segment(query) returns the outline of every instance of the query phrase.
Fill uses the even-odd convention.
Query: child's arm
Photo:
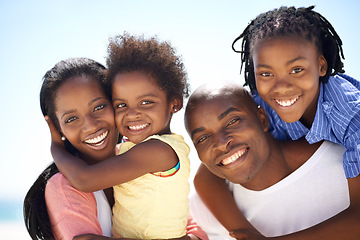
[[[225,180],[220,178],[213,174],[207,169],[205,165],[201,164],[195,176],[194,181],[195,188],[198,194],[207,207],[218,220],[229,232],[238,229],[249,229],[253,230],[257,232],[253,226],[249,223],[242,213],[238,208],[234,199],[225,182]]]
[[[60,171],[71,183],[77,189],[84,192],[91,192],[103,189],[132,180],[147,173],[163,171],[170,169],[176,165],[178,161],[177,155],[171,147],[165,143],[158,140],[150,140],[138,144],[125,153],[105,160],[94,165],[89,165],[80,159],[72,155],[64,149],[63,145],[59,139],[59,135],[52,122],[47,119],[52,137],[51,152],[55,162]]]
[[[350,240],[360,239],[360,176],[354,178],[348,179],[350,200],[350,205],[347,209],[333,217],[319,224],[305,230],[301,231],[291,234],[283,236],[271,238],[271,239],[286,240],[304,240],[302,239],[311,240],[316,240],[320,239],[335,240],[343,239]],[[240,230],[241,231],[235,231],[236,233],[232,235],[233,237],[240,236],[244,233],[250,238],[247,239],[265,239],[265,237],[258,237],[260,236],[255,234],[253,235],[248,232]]]

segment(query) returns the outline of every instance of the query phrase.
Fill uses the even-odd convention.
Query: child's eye
[[[274,76],[270,73],[268,72],[265,72],[258,74],[263,77],[267,77]]]
[[[147,100],[145,100],[141,102],[141,105],[147,105],[152,103],[154,102]]]
[[[300,72],[304,70],[301,68],[294,68],[291,72],[291,74],[295,74]]]
[[[69,117],[71,118],[67,118],[65,121],[66,124],[70,123],[76,120],[78,118],[76,117]]]
[[[126,104],[124,103],[120,103],[116,105],[115,108],[122,108],[126,107]]]
[[[100,104],[102,105],[99,105],[94,108],[93,112],[98,111],[105,108],[107,106],[104,104]]]

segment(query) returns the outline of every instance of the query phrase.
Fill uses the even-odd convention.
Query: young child
[[[342,155],[345,150],[343,146],[326,141],[322,141],[315,144],[309,144],[305,139],[281,141],[275,139],[267,130],[269,125],[266,113],[263,108],[258,108],[251,96],[245,89],[238,84],[227,84],[219,86],[203,86],[197,89],[190,97],[185,111],[185,125],[200,159],[212,173],[231,182],[227,188],[231,189],[231,197],[249,220],[262,235],[279,239],[359,239],[360,207],[360,177],[353,178],[351,183],[346,180],[342,165]],[[210,239],[229,239],[229,235],[203,205],[195,195],[191,200],[191,211],[198,224],[207,232]],[[266,239],[254,231],[247,229],[232,235],[238,239]],[[223,202],[218,206],[220,210],[226,209],[227,203]],[[214,186],[211,182],[207,182],[209,190],[214,191]],[[349,209],[350,198],[354,202]],[[239,221],[230,217],[229,221]]]
[[[312,144],[324,140],[343,145],[346,149],[343,163],[345,174],[349,181],[359,175],[360,169],[359,155],[360,131],[360,83],[351,77],[338,73],[343,73],[341,40],[329,22],[311,7],[305,8],[282,7],[277,9],[261,14],[248,25],[240,36],[235,39],[232,46],[236,52],[234,45],[239,39],[243,38],[241,53],[242,57],[242,65],[245,69],[245,82],[250,88],[257,103],[266,110],[269,117],[270,126],[269,130],[275,138],[282,140],[287,139],[299,139],[304,136],[308,142]],[[209,174],[198,174],[195,179],[195,186],[201,197],[208,200],[207,205],[216,216],[216,210],[219,206],[211,202],[214,197],[221,198],[222,194],[202,188],[210,180],[224,186],[224,182]],[[235,205],[216,199],[229,208],[234,208],[227,213],[236,214]],[[222,222],[228,230],[236,230],[236,224]]]
[[[108,84],[112,89],[112,100],[115,113],[115,120],[118,131],[129,140],[120,146],[119,155],[91,166],[63,151],[58,141],[53,143],[52,152],[55,162],[60,170],[77,189],[84,191],[92,191],[106,187],[114,186],[115,204],[113,210],[113,237],[120,237],[146,239],[160,239],[177,238],[185,236],[188,213],[188,201],[189,185],[188,181],[190,166],[188,155],[189,149],[182,136],[173,134],[170,129],[171,116],[181,109],[183,104],[183,97],[188,95],[187,77],[183,64],[170,44],[166,42],[160,42],[155,38],[146,39],[126,34],[110,39],[107,62],[108,68]],[[103,137],[89,143],[94,148],[103,141]],[[80,139],[87,143],[88,139]]]

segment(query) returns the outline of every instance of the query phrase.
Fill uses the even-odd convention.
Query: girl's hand
[[[230,232],[230,236],[237,239],[238,240],[262,240],[267,239],[267,238],[260,234],[258,231],[250,229],[240,229],[242,230],[237,230]]]
[[[45,119],[48,125],[50,131],[52,144],[54,143],[59,144],[62,146],[64,146],[64,142],[61,140],[61,136],[51,119],[47,116],[45,116]]]

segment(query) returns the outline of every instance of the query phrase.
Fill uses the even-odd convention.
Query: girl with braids
[[[146,40],[143,36],[137,37],[126,34],[110,39],[107,62],[108,66],[108,84],[112,89],[112,101],[115,112],[115,120],[118,131],[129,140],[121,144],[118,155],[93,165],[87,163],[65,151],[57,132],[51,126],[53,139],[52,152],[55,162],[59,169],[74,186],[81,191],[90,192],[105,188],[114,186],[114,192],[115,204],[113,208],[113,236],[118,238],[155,239],[164,239],[185,237],[188,215],[188,203],[190,163],[188,157],[189,149],[182,136],[172,133],[170,129],[171,116],[183,107],[183,95],[188,96],[188,87],[185,69],[181,59],[175,55],[175,49],[167,42],[161,42],[154,37]],[[187,239],[197,239],[198,237],[188,235]],[[204,233],[200,238],[207,239]]]
[[[251,91],[258,105],[265,109],[269,118],[270,126],[269,130],[275,138],[281,140],[290,139],[297,140],[305,136],[310,145],[325,140],[342,145],[346,148],[344,155],[343,165],[351,193],[359,179],[360,163],[360,130],[360,82],[344,74],[342,59],[343,55],[341,40],[329,22],[321,15],[313,10],[313,6],[307,8],[283,7],[261,14],[248,25],[240,36],[235,39],[232,45],[234,50],[241,53],[242,63],[241,69],[245,71],[245,85],[249,85]],[[229,192],[225,182],[212,174],[202,165],[194,179],[194,183],[197,191],[208,207],[220,221],[229,232],[240,229],[253,229],[249,232],[256,231],[242,216]],[[332,231],[340,230],[351,234],[358,225],[354,224],[360,218],[356,205],[356,195],[350,195],[350,206],[340,214],[321,224],[299,233],[294,233],[279,239],[337,239]],[[243,39],[241,49],[237,51],[235,47],[236,41]],[[253,239],[264,239],[258,235]],[[354,239],[360,238],[354,234]]]

